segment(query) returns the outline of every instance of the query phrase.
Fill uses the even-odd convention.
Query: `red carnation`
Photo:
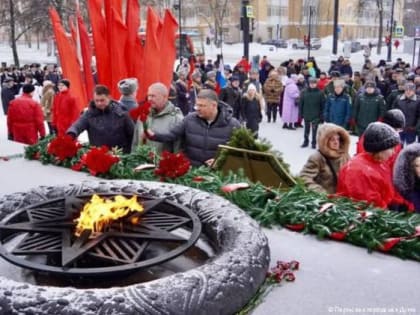
[[[99,148],[95,148],[97,147],[92,148],[89,152],[82,156],[81,162],[87,167],[92,175],[95,176],[100,173],[107,173],[113,165],[119,161],[118,157],[113,155],[106,146],[102,146]]]
[[[82,169],[83,165],[83,164],[84,163],[81,162],[77,163],[71,166],[71,169],[75,171],[80,171]]]
[[[130,111],[130,115],[134,121],[138,119],[144,123],[145,123],[150,113],[151,107],[151,103],[147,101],[140,105],[136,108]]]
[[[189,171],[190,167],[190,162],[183,153],[171,153],[167,151],[163,151],[158,167],[155,171],[155,174],[161,176],[161,179],[164,179],[166,177],[174,179],[181,176],[185,174]]]
[[[75,156],[81,146],[78,142],[68,135],[62,135],[58,136],[51,141],[48,146],[47,153],[55,156],[59,161],[63,161],[67,158],[71,158]]]
[[[293,231],[301,231],[305,228],[305,224],[303,223],[299,223],[301,224],[286,224],[285,227]]]
[[[330,234],[330,238],[334,240],[341,241],[347,236],[347,233],[345,232],[333,232]]]
[[[192,180],[192,182],[196,182],[197,183],[205,181],[205,178],[201,176],[195,176]]]
[[[398,244],[402,239],[401,237],[396,237],[394,238],[389,238],[384,241],[379,247],[379,250],[384,251],[382,252],[387,252],[391,250],[394,246]]]

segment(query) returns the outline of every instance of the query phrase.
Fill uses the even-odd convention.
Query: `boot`
[[[288,129],[287,123],[284,123],[282,127],[284,129]]]
[[[303,144],[302,143],[301,148],[305,148],[308,147],[309,144],[308,141],[305,140]]]
[[[296,130],[296,129],[291,122],[290,124],[289,122],[288,129],[292,130]]]
[[[311,145],[312,147],[312,149],[316,149],[316,143],[313,142]]]

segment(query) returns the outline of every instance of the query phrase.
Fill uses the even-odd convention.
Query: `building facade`
[[[334,0],[250,0],[255,18],[252,32],[254,41],[281,38],[289,39],[296,38],[301,38],[308,33],[309,25],[311,25],[311,36],[323,37],[333,35],[334,5]],[[338,13],[339,35],[339,40],[349,40],[359,38],[374,38],[378,36],[379,28],[379,12],[378,3],[382,4],[383,20],[383,34],[387,36],[387,25],[390,20],[392,0],[365,0],[363,7],[360,0],[341,0]],[[240,28],[240,21],[242,1],[238,0],[197,0],[183,4],[182,22],[184,27],[200,29],[204,36],[213,36],[215,27],[215,15],[213,11],[217,3],[224,10],[223,23],[223,40],[227,42],[238,42],[242,40],[242,36]],[[395,0],[394,19],[398,24],[402,24],[405,0]]]

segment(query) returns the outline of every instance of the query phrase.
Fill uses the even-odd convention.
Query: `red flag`
[[[106,23],[104,18],[101,12],[102,8],[102,0],[90,0],[87,1],[90,20],[92,28],[92,32],[95,50],[97,72],[98,74],[98,82],[107,86],[111,88],[111,66],[109,58],[108,46],[106,28]]]
[[[159,80],[169,88],[171,84],[173,76],[173,70],[174,64],[176,57],[176,45],[175,47],[176,33],[178,28],[178,24],[175,18],[169,10],[165,10],[165,13],[160,40],[160,50],[164,56],[161,56],[160,69],[160,73]]]
[[[143,59],[143,47],[139,38],[138,33],[139,28],[140,24],[140,9],[139,4],[137,0],[127,0],[126,17],[127,34],[126,51],[126,59],[127,73],[128,77],[136,77],[140,83],[140,73],[143,69],[142,63]]]
[[[78,99],[79,105],[82,108],[87,102],[85,88],[82,81],[80,70],[80,65],[78,61],[76,51],[74,45],[71,44],[67,37],[64,29],[62,26],[60,18],[57,12],[54,8],[50,8],[49,12],[56,41],[57,49],[59,54],[61,67],[62,67],[64,77],[68,78],[70,80],[72,88],[72,94]]]
[[[159,28],[159,18],[151,7],[148,7],[147,12],[147,25],[146,40],[144,50],[144,54],[143,58],[144,62],[144,66],[141,72],[139,99],[145,99],[147,92],[148,87],[152,84],[159,81],[160,65],[162,61],[160,57],[160,51],[159,38],[157,37]]]
[[[110,60],[112,60],[112,65],[111,69],[112,75],[112,82],[110,88],[111,94],[115,99],[119,98],[120,94],[117,84],[121,79],[127,78],[127,70],[125,56],[125,51],[127,35],[127,29],[123,22],[122,23],[121,17],[117,11],[112,8],[111,15],[110,25],[108,25],[108,29],[110,30],[111,38],[109,42],[109,52]]]
[[[83,66],[83,71],[84,79],[86,90],[86,99],[89,101],[93,96],[94,83],[91,66],[92,58],[92,48],[90,44],[89,36],[85,25],[79,11],[77,13],[77,19],[79,31],[81,52],[82,56]],[[87,104],[82,104],[85,105]]]
[[[72,41],[76,48],[77,46],[78,38],[77,31],[75,26],[74,21],[72,17],[69,17],[69,25]]]

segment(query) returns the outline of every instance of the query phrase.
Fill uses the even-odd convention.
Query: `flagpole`
[[[83,68],[83,62],[81,50],[80,35],[79,26],[77,22],[77,13],[80,12],[79,9],[79,0],[75,0],[76,12],[76,21],[75,25],[76,29],[76,47],[77,57],[81,66],[82,70]]]

